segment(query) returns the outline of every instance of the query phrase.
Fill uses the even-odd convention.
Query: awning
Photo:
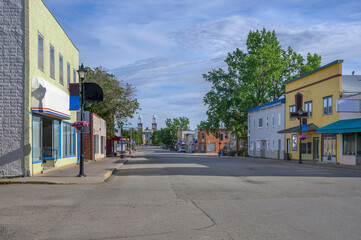
[[[361,132],[361,118],[356,118],[358,119],[354,119],[340,120],[338,121],[318,129],[316,133],[321,134],[348,133]]]
[[[277,132],[278,133],[295,133],[299,132],[300,128],[301,127],[297,126],[295,127],[294,127],[282,130]],[[316,129],[320,129],[314,124],[312,123],[307,125],[307,131],[302,131],[305,132],[314,132],[318,130]]]
[[[69,102],[69,95],[65,92],[46,80],[38,76],[34,76],[32,80],[32,112],[59,119],[70,119]]]

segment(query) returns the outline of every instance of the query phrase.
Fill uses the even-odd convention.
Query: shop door
[[[336,151],[337,153],[336,142],[336,137],[332,136],[322,137],[323,144],[322,159],[323,162],[336,162],[336,156],[337,158]]]
[[[43,161],[42,154],[42,122],[40,117],[33,115],[32,120],[32,159],[33,163],[38,163],[39,161]]]
[[[313,138],[313,160],[319,160],[319,139],[320,138],[317,137]]]

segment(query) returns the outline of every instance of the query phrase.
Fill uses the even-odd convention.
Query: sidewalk
[[[342,170],[356,172],[360,172],[361,174],[361,165],[348,165],[333,163],[326,163],[313,160],[302,160],[303,164],[299,164],[299,160],[287,160],[273,159],[254,157],[234,157],[224,156],[223,158],[227,157],[237,159],[249,161],[258,161],[266,163],[282,164],[287,165],[298,165],[302,167],[304,166],[311,167],[323,168],[335,170]]]
[[[95,161],[89,161],[84,163],[84,172],[86,175],[86,177],[76,177],[79,173],[79,164],[71,164],[63,167],[55,168],[51,168],[44,171],[44,173],[38,176],[30,177],[10,178],[6,178],[0,179],[0,184],[13,183],[57,184],[97,184],[102,183],[108,179],[116,170],[120,168],[130,159],[130,155],[125,158],[115,157],[109,157]]]

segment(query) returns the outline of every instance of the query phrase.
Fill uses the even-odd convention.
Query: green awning
[[[361,118],[356,118],[358,119],[354,119],[340,120],[338,121],[318,129],[317,132],[319,134],[327,134],[348,133],[361,132]]]

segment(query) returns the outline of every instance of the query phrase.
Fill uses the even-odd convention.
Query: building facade
[[[342,75],[342,66],[343,60],[336,60],[300,77],[285,83],[286,95],[286,129],[280,132],[285,133],[286,143],[286,151],[292,159],[299,159],[299,145],[301,141],[301,149],[302,159],[313,160],[324,162],[337,163],[341,163],[342,149],[340,131],[329,131],[328,128],[341,120],[341,113],[336,110],[337,103],[344,92],[357,92],[361,91],[360,85],[356,78],[350,78]],[[290,112],[296,112],[295,105],[295,94],[302,93],[303,97],[303,102],[302,109],[307,112],[307,126],[306,123],[302,134],[308,136],[305,140],[299,140],[299,120],[290,116]]]
[[[248,110],[248,156],[259,157],[271,158],[284,159],[284,134],[277,132],[284,129],[285,125],[285,98],[281,98],[281,99],[265,104],[258,106]]]
[[[208,134],[206,130],[198,130],[198,152],[203,153],[219,153],[221,150],[228,151],[230,150],[231,142],[231,132],[225,130],[227,129],[223,128],[220,128],[218,133],[216,135],[209,132]]]
[[[103,158],[107,157],[106,156],[106,121],[104,120],[96,114],[94,113],[90,113],[89,120],[89,131],[86,133],[84,133],[83,140],[84,155],[84,159],[89,160],[95,160]]]
[[[152,127],[150,130],[147,126],[145,130],[144,128],[143,130],[143,126],[142,117],[143,116],[139,115],[138,120],[138,132],[141,134],[142,138],[142,144],[145,145],[151,145],[152,143],[152,136],[153,132],[157,131],[157,117],[154,115],[153,114],[152,121]]]
[[[0,129],[1,133],[0,166],[0,176],[29,176],[41,173],[44,167],[56,167],[77,162],[77,135],[75,129],[69,125],[76,120],[76,112],[69,112],[69,95],[68,84],[78,82],[76,69],[79,65],[79,52],[52,14],[41,0],[2,0],[0,4],[3,13],[2,30],[0,37],[4,50],[0,52],[0,57],[3,66],[0,70],[0,93],[2,104],[0,104],[1,118]]]

